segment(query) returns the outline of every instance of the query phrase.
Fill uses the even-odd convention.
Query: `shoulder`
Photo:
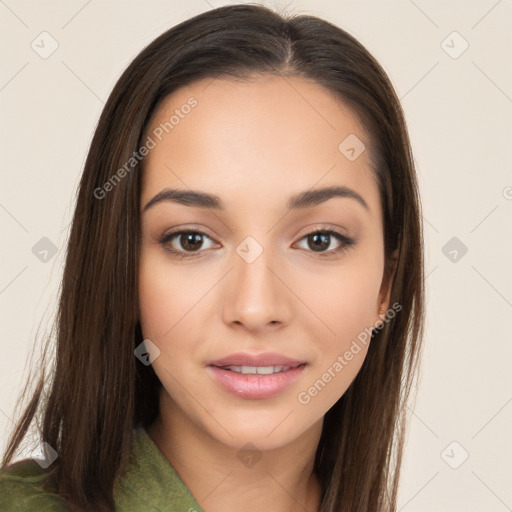
[[[47,482],[48,476],[47,472],[33,459],[25,459],[0,469],[0,510],[3,512],[25,512],[37,510],[39,512],[54,512],[66,510],[63,500],[49,487]]]

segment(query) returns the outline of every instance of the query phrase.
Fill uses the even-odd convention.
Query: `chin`
[[[281,414],[271,421],[255,421],[259,413],[256,410],[254,415],[249,415],[244,418],[232,418],[225,416],[222,425],[226,427],[226,431],[215,422],[213,433],[210,429],[210,435],[222,443],[237,449],[243,448],[247,443],[251,443],[261,450],[270,450],[282,447],[296,439],[308,429],[308,425],[299,425],[296,420],[288,421],[285,419],[287,415]],[[292,415],[287,418],[290,419]]]

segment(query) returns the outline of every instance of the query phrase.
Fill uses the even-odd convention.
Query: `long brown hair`
[[[415,382],[424,323],[423,251],[420,203],[410,143],[401,105],[387,75],[366,49],[346,31],[310,15],[285,16],[259,5],[234,5],[213,9],[183,22],[158,37],[133,60],[116,84],[99,119],[80,182],[68,246],[56,324],[56,355],[47,393],[43,373],[9,440],[2,466],[7,467],[35,418],[42,418],[40,437],[59,453],[49,470],[49,481],[74,510],[108,511],[114,508],[113,487],[126,465],[133,441],[133,427],[148,426],[157,418],[160,383],[151,366],[142,365],[134,356],[134,350],[143,340],[138,317],[138,275],[140,232],[140,163],[133,168],[100,199],[97,192],[137,151],[150,118],[163,99],[178,88],[203,78],[230,77],[247,78],[260,73],[313,79],[347,103],[362,122],[371,140],[372,163],[380,192],[383,211],[386,269],[391,269],[394,249],[399,249],[390,303],[399,303],[403,309],[375,335],[362,368],[348,390],[326,414],[314,466],[323,490],[321,512],[370,512],[395,510],[408,395]]]

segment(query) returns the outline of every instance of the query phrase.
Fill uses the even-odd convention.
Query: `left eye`
[[[336,253],[347,248],[355,243],[352,239],[332,230],[323,230],[321,231],[315,231],[304,236],[301,240],[305,240],[306,244],[306,248],[318,253]],[[338,242],[338,246],[334,248],[331,246],[334,238]]]

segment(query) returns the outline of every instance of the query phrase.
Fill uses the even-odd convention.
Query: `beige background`
[[[391,77],[405,109],[419,173],[424,209],[427,262],[428,320],[422,375],[407,445],[399,508],[406,512],[500,512],[512,509],[512,380],[510,376],[512,317],[512,190],[511,155],[512,131],[512,5],[510,0],[461,1],[407,0],[389,2],[287,0],[260,3],[292,12],[317,14],[351,32],[377,57]],[[104,103],[117,78],[140,49],[165,30],[188,17],[229,2],[211,0],[124,2],[98,0],[46,1],[0,0],[0,38],[3,49],[0,72],[0,125],[2,185],[0,191],[1,260],[0,277],[1,344],[0,373],[0,449],[4,449],[17,398],[27,372],[26,359],[39,352],[32,345],[42,318],[42,330],[52,315],[57,294],[74,195],[92,134]],[[58,44],[56,51],[45,60],[31,47],[32,41],[39,52]],[[58,253],[40,253],[54,243]],[[469,249],[462,256],[461,242]]]

